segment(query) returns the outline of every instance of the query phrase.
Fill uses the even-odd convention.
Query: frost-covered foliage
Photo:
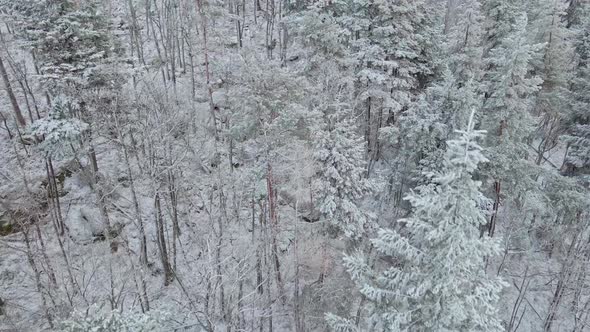
[[[482,108],[482,97],[479,91],[479,81],[473,78],[464,80],[452,73],[450,69],[443,71],[441,80],[432,84],[409,109],[401,119],[400,140],[403,146],[397,157],[409,168],[413,169],[412,178],[419,182],[423,181],[422,173],[441,169],[446,147],[445,142],[453,135],[454,131],[465,126],[468,120],[471,110]]]
[[[576,51],[578,63],[572,85],[572,95],[573,99],[572,106],[572,117],[570,121],[572,125],[572,129],[566,136],[569,146],[566,163],[569,168],[575,168],[568,171],[574,171],[578,169],[585,173],[590,172],[586,170],[590,165],[590,94],[587,92],[590,91],[590,18],[586,17],[580,24],[576,26],[578,30],[578,40],[576,44]],[[590,8],[590,4],[585,6]]]
[[[483,62],[481,61],[483,54],[483,45],[484,23],[485,19],[482,13],[481,4],[479,0],[468,1],[458,9],[457,17],[457,21],[452,27],[450,32],[449,59],[453,73],[462,80],[468,80],[473,79],[479,82],[483,73]]]
[[[403,1],[396,2],[364,1],[341,2],[347,5],[346,18],[343,23],[347,24],[351,30],[351,35],[358,35],[350,42],[353,49],[352,56],[358,64],[357,76],[359,83],[359,101],[366,102],[368,106],[383,110],[385,114],[396,114],[403,110],[412,101],[412,90],[419,86],[418,78],[428,76],[432,70],[424,57],[426,44],[425,25],[429,20],[425,4],[421,1]]]
[[[42,140],[38,147],[47,155],[54,158],[60,158],[72,154],[75,146],[79,145],[83,134],[89,128],[88,124],[75,117],[79,111],[77,103],[61,96],[53,99],[51,107],[46,118],[39,119],[30,126],[30,134]]]
[[[358,240],[371,228],[372,216],[363,205],[365,199],[372,191],[372,182],[367,177],[367,164],[365,160],[365,142],[359,134],[359,125],[351,106],[354,102],[356,76],[354,76],[355,62],[351,57],[351,52],[344,43],[348,42],[351,33],[343,23],[346,18],[328,14],[337,10],[338,4],[324,6],[320,5],[314,6],[305,13],[295,18],[293,23],[302,25],[297,31],[305,39],[305,46],[310,47],[309,64],[304,71],[313,87],[314,94],[309,98],[312,106],[322,117],[312,136],[313,140],[314,160],[317,164],[314,188],[316,205],[323,218],[341,230],[348,237]]]
[[[532,96],[539,91],[542,79],[530,73],[531,61],[537,57],[542,45],[529,45],[526,38],[526,31],[527,19],[523,13],[513,26],[511,31],[499,45],[490,51],[487,61],[491,67],[485,83],[489,96],[485,102],[482,122],[482,126],[488,131],[486,146],[486,156],[494,162],[487,165],[484,172],[490,179],[501,180],[507,180],[516,185],[517,179],[520,186],[527,177],[530,186],[531,165],[527,160],[529,148],[528,143],[534,131],[535,118],[532,114],[533,100]],[[514,192],[525,190],[512,185],[508,186]]]
[[[318,189],[317,199],[318,207],[324,218],[343,231],[345,235],[354,239],[360,239],[367,229],[371,229],[371,221],[373,217],[362,205],[363,199],[371,193],[373,188],[370,180],[366,178],[366,170],[364,156],[364,148],[363,139],[356,134],[353,120],[344,112],[339,112],[328,116],[326,127],[317,134],[316,150],[314,155],[319,165],[318,179],[315,185]]]
[[[368,154],[372,160],[378,159],[380,154],[381,134],[385,127],[393,127],[401,113],[407,109],[414,98],[417,90],[424,84],[433,73],[432,55],[435,51],[430,42],[434,34],[431,13],[428,6],[422,1],[403,1],[389,2],[368,0],[358,1],[346,1],[336,1],[332,7],[332,13],[337,18],[337,22],[348,30],[347,35],[350,52],[348,59],[354,64],[354,75],[356,84],[355,99],[355,108],[367,118],[365,132]],[[389,128],[389,132],[395,129]]]
[[[515,24],[522,9],[522,2],[515,0],[487,0],[482,2],[484,12],[486,17],[485,34],[485,51],[487,51],[498,46],[513,30],[512,26]]]
[[[233,72],[229,78],[231,84],[237,84],[235,93],[227,97],[231,107],[240,110],[232,115],[230,126],[226,133],[238,142],[253,140],[260,144],[261,152],[268,148],[270,144],[282,145],[288,143],[298,125],[298,121],[306,121],[311,114],[302,104],[308,86],[306,80],[291,73],[274,63],[267,66],[261,66],[257,58],[249,56],[238,58],[232,66]]]
[[[287,22],[297,35],[301,36],[303,45],[307,47],[307,54],[309,61],[307,64],[312,70],[322,66],[324,62],[336,62],[339,66],[350,67],[354,66],[355,62],[350,56],[349,44],[351,32],[348,27],[342,22],[345,18],[340,16],[336,9],[337,4],[325,4],[318,2],[302,12],[296,14],[289,18]]]
[[[354,321],[344,318],[338,316],[330,313],[326,314],[326,320],[331,329],[336,332],[355,332],[359,331]]]
[[[401,120],[401,134],[404,147],[399,155],[408,156],[405,161],[415,161],[415,171],[413,176],[420,180],[422,172],[440,170],[446,147],[445,142],[453,135],[454,131],[465,126],[468,120],[471,110],[482,108],[482,97],[478,90],[480,84],[473,78],[463,81],[448,69],[443,72],[442,80],[433,84],[425,92],[411,107]]]
[[[357,63],[358,69],[357,75],[360,85],[360,100],[385,110],[385,113],[398,113],[408,105],[412,99],[412,90],[419,85],[418,78],[430,75],[431,69],[423,56],[426,38],[424,26],[428,19],[427,15],[426,6],[422,1],[409,1],[387,2],[367,0],[368,1],[344,1],[340,3],[346,6],[345,12],[347,16],[343,21],[350,27],[351,35],[358,35],[352,41],[353,57]]]
[[[508,331],[583,331],[590,320],[588,188],[590,168],[590,13],[588,0],[265,0],[245,1],[191,0],[0,0],[0,59],[0,153],[0,303],[0,330],[59,330],[62,317],[76,309],[87,314],[70,320],[72,328],[91,330],[106,324],[111,329],[148,330],[131,324],[160,320],[150,313],[170,306],[185,330],[228,331],[326,331],[328,323],[335,331],[496,331],[503,325]],[[142,308],[149,317],[120,314],[94,316],[91,302],[103,308]],[[474,109],[476,116],[458,139],[455,131],[466,127]],[[498,277],[509,282],[501,292]],[[503,255],[495,256],[500,241]]]
[[[108,71],[103,68],[119,51],[115,45],[110,32],[109,20],[102,11],[101,4],[96,0],[86,1],[60,0],[54,1],[45,0],[41,1],[27,0],[18,9],[25,15],[24,30],[40,63],[40,70],[50,89],[72,89],[77,87],[98,86],[108,86],[113,83]]]
[[[540,139],[537,150],[542,152],[552,149],[557,143],[558,138],[566,129],[566,122],[572,117],[571,96],[570,88],[575,61],[573,41],[573,31],[566,27],[566,15],[567,5],[563,2],[557,1],[543,14],[546,18],[544,26],[545,28],[542,40],[545,44],[542,64],[540,70],[543,81],[542,87],[536,101],[535,111],[542,117],[538,132]]]
[[[164,325],[167,318],[166,314],[159,312],[150,312],[149,314],[133,313],[122,314],[116,310],[108,313],[95,315],[91,317],[86,316],[76,311],[70,319],[61,322],[60,331],[65,332],[148,332],[162,332],[170,330]]]
[[[586,168],[590,165],[590,125],[587,117],[584,122],[586,124],[576,124],[569,137],[570,143],[571,144],[568,151],[567,162],[574,167],[581,169]]]
[[[471,178],[479,163],[487,161],[476,141],[484,133],[473,129],[474,122],[472,117],[465,131],[458,131],[460,137],[449,141],[442,171],[425,174],[431,181],[406,197],[414,207],[411,216],[400,220],[397,230],[381,229],[372,243],[377,252],[383,257],[384,267],[380,261],[375,262],[376,268],[372,268],[361,254],[346,257],[345,264],[352,278],[358,283],[361,292],[372,304],[369,324],[373,324],[379,331],[503,331],[501,321],[497,316],[496,304],[504,283],[497,277],[486,274],[484,260],[499,253],[500,249],[498,239],[480,238],[479,227],[486,223],[485,212],[479,208],[486,199],[479,190],[480,183]],[[328,317],[337,331],[346,331],[346,321]]]

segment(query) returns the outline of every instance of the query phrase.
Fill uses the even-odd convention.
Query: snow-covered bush
[[[70,319],[63,321],[59,330],[63,332],[130,332],[165,331],[164,322],[167,318],[167,314],[160,312],[150,312],[150,314],[134,313],[122,314],[116,311],[113,311],[105,314],[101,314],[91,317],[87,317],[76,311]]]
[[[50,110],[47,117],[39,120],[33,123],[30,128],[31,134],[43,140],[39,145],[40,149],[49,156],[58,158],[63,157],[72,152],[72,145],[77,145],[82,135],[88,128],[88,124],[72,116],[76,112],[77,104],[63,97],[59,97],[54,99]]]

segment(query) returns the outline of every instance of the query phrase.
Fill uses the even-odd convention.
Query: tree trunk
[[[279,290],[279,296],[284,304],[285,301],[284,294],[284,287],[281,274],[280,267],[280,261],[278,256],[277,239],[277,231],[278,223],[276,207],[276,191],[274,188],[272,169],[270,162],[267,166],[267,192],[269,204],[269,211],[272,247],[272,257],[274,264],[275,274],[277,281],[277,286]]]
[[[493,211],[491,216],[490,221],[488,232],[488,235],[493,238],[495,231],[499,207],[500,203],[500,199],[501,185],[500,181],[495,181],[494,184],[494,188],[495,196],[493,204]]]
[[[26,252],[27,259],[29,264],[33,270],[35,277],[35,284],[38,292],[41,297],[44,313],[49,325],[53,329],[54,327],[53,318],[49,310],[43,290],[43,286],[41,280],[41,274],[35,262],[31,247],[30,239],[28,234],[28,230],[25,226],[23,233],[26,246],[27,249]]]
[[[55,211],[57,225],[59,230],[59,235],[63,236],[65,231],[65,227],[62,216],[61,207],[59,200],[59,191],[57,187],[57,183],[55,179],[55,174],[52,162],[50,157],[46,157],[46,162],[47,184],[48,200],[51,201]]]
[[[156,216],[155,218],[157,234],[157,239],[158,247],[160,254],[161,261],[164,272],[164,285],[167,286],[173,281],[174,277],[172,269],[170,264],[166,245],[162,215],[160,203],[160,198],[158,193],[156,193],[155,198],[155,212]]]
[[[130,184],[130,188],[132,195],[132,199],[139,230],[140,232],[140,263],[146,266],[148,265],[147,250],[147,243],[145,231],[138,200],[137,195],[135,188],[135,184],[128,156],[127,149],[123,142],[123,146],[125,161],[127,166],[127,170]]]
[[[213,123],[214,135],[216,141],[220,140],[219,139],[216,114],[215,110],[215,106],[213,98],[213,93],[211,81],[211,76],[209,64],[209,58],[207,26],[207,20],[206,15],[203,8],[202,0],[196,0],[197,8],[201,22],[201,28],[203,36],[203,51],[205,66],[205,76],[208,96],[210,113],[212,118]]]
[[[575,257],[574,253],[579,239],[579,232],[576,232],[572,241],[568,249],[566,259],[562,266],[552,300],[549,307],[547,316],[544,323],[543,330],[545,332],[551,331],[552,325],[556,317],[558,308],[563,297],[566,288],[569,283],[573,270],[573,266]]]
[[[0,73],[4,82],[5,87],[13,109],[17,123],[23,128],[26,126],[26,122],[23,116],[11,86],[10,81],[3,62],[0,56]]]

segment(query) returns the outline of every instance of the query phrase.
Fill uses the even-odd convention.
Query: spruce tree
[[[457,17],[457,22],[452,26],[450,30],[448,55],[451,69],[457,78],[462,82],[472,79],[475,79],[478,83],[482,78],[482,63],[483,49],[484,23],[485,19],[482,13],[482,6],[479,0],[473,0],[467,2],[458,9]]]
[[[395,123],[400,114],[407,109],[424,80],[432,73],[432,65],[429,61],[427,46],[430,38],[428,27],[431,20],[430,14],[424,1],[412,1],[404,0],[392,2],[388,1],[369,0],[355,1],[346,0],[337,2],[336,12],[340,15],[339,22],[349,29],[351,52],[350,58],[356,64],[357,100],[357,107],[366,117],[365,137],[368,143],[368,153],[371,160],[378,159],[380,154],[379,139],[380,129],[386,125]]]
[[[408,110],[401,118],[399,140],[403,147],[398,153],[401,165],[413,172],[412,180],[420,181],[422,171],[440,170],[442,158],[445,152],[445,143],[453,134],[455,130],[465,126],[467,122],[472,109],[480,109],[482,104],[481,85],[483,70],[482,59],[483,47],[482,43],[483,25],[483,17],[481,11],[481,4],[477,1],[470,1],[459,8],[456,22],[449,29],[449,36],[445,39],[440,39],[444,52],[441,58],[439,79],[431,84],[410,106]]]
[[[69,98],[78,97],[80,93],[87,89],[100,87],[105,88],[116,88],[115,84],[120,84],[121,77],[115,73],[109,65],[118,60],[121,51],[110,32],[110,21],[101,11],[101,4],[95,0],[86,1],[60,0],[53,1],[45,0],[41,1],[24,1],[27,5],[19,8],[26,19],[24,23],[24,32],[39,62],[41,74],[45,84],[45,88],[55,95],[60,94],[66,94]]]
[[[372,190],[371,182],[365,176],[366,172],[364,154],[364,146],[362,138],[355,132],[356,128],[349,112],[342,111],[326,115],[326,126],[315,135],[317,140],[314,156],[319,165],[318,176],[316,183],[318,190],[317,198],[319,210],[325,219],[344,232],[345,236],[355,239],[359,239],[371,225],[372,214],[365,210],[362,206],[362,201]]]
[[[526,31],[527,22],[526,15],[522,14],[512,28],[512,32],[496,47],[490,51],[486,60],[490,69],[487,73],[485,89],[488,97],[485,101],[481,127],[488,132],[486,143],[486,156],[491,162],[481,171],[490,182],[494,182],[497,204],[499,200],[500,188],[507,188],[501,193],[513,198],[535,185],[532,176],[532,163],[527,159],[529,151],[528,142],[533,134],[536,121],[532,114],[533,96],[540,90],[541,78],[530,73],[532,60],[539,56],[542,44],[531,45],[527,42]]]
[[[483,12],[486,18],[485,33],[485,53],[499,45],[512,31],[512,27],[518,18],[521,8],[521,4],[516,0],[486,0],[482,2],[483,8]]]
[[[569,146],[567,156],[565,162],[563,171],[568,174],[590,174],[590,96],[587,91],[590,91],[590,18],[586,17],[580,20],[580,24],[574,25],[578,36],[575,48],[578,62],[571,87],[572,95],[572,115],[568,122],[569,131],[565,136]],[[577,10],[581,11],[590,9],[590,5],[585,5]]]
[[[405,198],[414,206],[410,217],[399,220],[399,230],[381,229],[372,243],[380,256],[375,268],[369,265],[361,254],[346,257],[345,264],[354,281],[359,285],[360,291],[369,302],[369,321],[357,330],[367,330],[369,325],[380,331],[503,331],[496,306],[503,283],[498,277],[486,275],[484,260],[500,251],[497,239],[479,237],[479,227],[487,222],[481,206],[487,201],[479,189],[480,183],[471,178],[479,163],[487,161],[476,141],[484,132],[474,129],[473,113],[465,131],[458,131],[459,137],[449,141],[442,171],[424,174],[431,182],[421,186]],[[327,315],[328,322],[335,331],[353,331],[357,329],[351,321],[332,315]]]
[[[536,164],[540,164],[544,162],[545,153],[557,146],[559,136],[563,134],[566,128],[567,119],[572,118],[571,95],[570,86],[572,77],[574,58],[574,50],[572,42],[573,36],[572,31],[566,27],[566,8],[565,3],[556,0],[546,14],[546,28],[543,35],[545,44],[543,60],[540,70],[543,81],[540,92],[536,101],[535,111],[542,119],[539,128],[535,148],[537,152]]]
[[[410,108],[406,114],[401,120],[401,132],[403,148],[398,152],[398,160],[403,161],[411,179],[410,185],[414,183],[423,181],[422,172],[441,170],[443,157],[446,149],[446,142],[453,135],[454,131],[465,126],[469,118],[470,110],[482,108],[482,98],[479,91],[479,83],[473,78],[463,81],[452,73],[448,68],[443,74],[443,78],[428,88]]]
[[[38,146],[45,156],[51,157],[53,159],[60,159],[66,156],[70,156],[75,152],[71,149],[78,145],[83,135],[89,128],[88,124],[78,119],[71,116],[71,114],[78,112],[79,108],[77,102],[58,96],[52,100],[52,104],[47,116],[31,124],[30,128],[31,134],[37,137],[44,137],[43,141]]]

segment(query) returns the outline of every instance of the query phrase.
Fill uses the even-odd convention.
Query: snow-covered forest
[[[590,331],[590,0],[0,0],[0,331],[251,331],[417,332],[492,331]]]

